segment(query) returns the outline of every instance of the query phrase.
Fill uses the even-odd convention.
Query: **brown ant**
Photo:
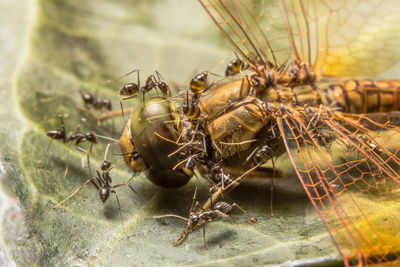
[[[126,234],[125,228],[123,222],[120,205],[120,202],[117,193],[113,188],[121,187],[122,186],[126,186],[130,188],[135,194],[136,192],[129,183],[124,183],[115,185],[111,185],[112,179],[109,172],[114,168],[111,162],[106,159],[106,158],[110,144],[108,144],[105,153],[104,160],[101,165],[101,169],[102,173],[96,170],[97,175],[89,179],[84,183],[76,190],[66,198],[62,201],[57,204],[53,204],[52,208],[55,208],[61,205],[74,196],[87,186],[87,184],[92,183],[95,187],[99,193],[99,197],[103,204],[107,201],[111,193],[115,194],[118,206],[120,217],[122,224],[124,233]]]
[[[143,95],[143,102],[145,98],[145,93],[157,88],[161,91],[164,96],[167,96],[171,94],[170,91],[169,86],[165,83],[163,78],[161,74],[157,71],[155,71],[155,75],[153,74],[149,75],[144,86],[140,86],[140,83],[139,70],[135,70],[123,76],[124,77],[131,74],[135,72],[137,73],[137,79],[138,83],[129,83],[124,85],[121,89],[119,93],[119,95],[124,96],[128,96],[122,100],[125,100],[133,98],[134,98],[141,94]]]

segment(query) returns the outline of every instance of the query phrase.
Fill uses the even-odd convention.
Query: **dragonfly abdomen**
[[[322,104],[338,109],[340,111],[348,113],[365,113],[382,112],[395,111],[400,109],[400,81],[390,80],[382,80],[378,81],[366,80],[349,80],[334,84],[323,87],[318,88],[319,97]]]

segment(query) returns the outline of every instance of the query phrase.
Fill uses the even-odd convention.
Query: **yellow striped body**
[[[269,89],[260,97],[263,101],[270,102],[291,103],[302,106],[306,105],[315,106],[323,105],[332,108],[333,111],[338,111],[357,114],[367,113],[395,111],[400,110],[400,81],[392,80],[381,80],[377,81],[367,80],[347,80],[334,84],[315,86],[307,85],[290,88],[279,86]]]
[[[388,80],[373,81],[369,80],[349,80],[338,83],[337,85],[332,85],[318,89],[318,93],[322,104],[329,106],[338,108],[340,111],[348,113],[366,113],[381,112],[396,111],[400,109],[400,81]]]

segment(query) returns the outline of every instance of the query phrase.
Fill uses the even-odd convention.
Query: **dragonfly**
[[[248,70],[242,73],[238,79],[222,84],[216,83],[206,89],[205,95],[194,103],[200,110],[195,122],[204,127],[203,132],[211,138],[213,156],[222,164],[217,166],[231,167],[239,161],[230,164],[228,159],[241,158],[249,162],[244,173],[224,186],[217,187],[216,193],[203,205],[203,210],[208,210],[225,189],[236,186],[244,175],[256,170],[265,162],[286,153],[302,186],[346,265],[364,265],[400,260],[400,127],[400,82],[395,80],[371,80],[366,78],[384,71],[395,65],[399,61],[400,27],[399,6],[393,1],[321,1],[199,0],[201,5],[238,54],[248,66]],[[242,164],[238,171],[245,170]]]

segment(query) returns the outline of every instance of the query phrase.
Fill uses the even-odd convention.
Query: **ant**
[[[80,93],[85,106],[88,109],[93,109],[101,111],[104,109],[110,111],[111,111],[112,107],[112,105],[111,100],[107,98],[101,99],[99,99],[92,95],[93,94],[82,92],[80,89]]]
[[[137,97],[139,94],[143,94],[143,103],[145,98],[145,93],[157,88],[161,91],[164,96],[171,95],[171,93],[168,84],[164,82],[164,80],[161,74],[157,71],[155,71],[155,75],[153,74],[149,75],[144,86],[140,86],[139,70],[135,70],[123,76],[124,77],[131,74],[135,72],[137,73],[137,79],[138,83],[129,83],[123,86],[118,94],[122,96],[128,96],[122,100],[125,100]]]
[[[203,240],[205,246],[205,224],[219,218],[223,218],[224,219],[228,217],[227,213],[229,213],[235,206],[246,215],[248,213],[243,209],[236,203],[230,204],[226,202],[222,201],[217,202],[208,206],[204,205],[198,212],[192,212],[199,203],[195,202],[196,198],[197,188],[197,183],[196,188],[194,192],[192,205],[190,213],[189,218],[185,218],[181,216],[173,214],[169,214],[160,216],[156,216],[152,218],[176,217],[187,221],[187,226],[176,241],[172,244],[175,246],[181,245],[188,235],[196,229],[203,226]],[[250,222],[256,222],[256,219],[250,217]],[[212,202],[213,200],[213,196],[207,201]]]
[[[87,184],[92,183],[95,187],[99,193],[99,197],[103,204],[107,201],[111,193],[115,194],[118,206],[120,218],[121,220],[124,233],[126,234],[125,228],[123,222],[120,205],[120,202],[117,193],[113,188],[116,188],[122,186],[126,186],[130,188],[135,194],[136,192],[129,183],[124,183],[115,185],[111,185],[112,179],[109,172],[114,168],[111,162],[106,159],[106,158],[110,144],[108,144],[106,148],[104,159],[102,163],[100,168],[102,172],[101,174],[97,169],[96,171],[97,175],[89,179],[84,183],[76,190],[66,198],[62,201],[57,204],[53,204],[51,208],[55,208],[61,205],[74,196],[87,186]]]
[[[61,140],[65,143],[71,143],[75,141],[75,145],[79,145],[79,143],[87,141],[93,144],[97,143],[97,138],[95,133],[89,132],[84,134],[78,133],[73,134],[68,136],[66,133],[65,126],[65,125],[61,116],[61,121],[61,128],[60,128],[56,130],[50,130],[46,132],[47,136],[54,140]]]
[[[240,206],[235,203],[231,204],[223,201],[218,202],[209,209],[200,212],[192,213],[189,219],[184,218],[187,222],[187,226],[178,239],[174,243],[173,245],[176,246],[180,245],[192,231],[201,226],[205,225],[205,223],[210,222],[219,218],[224,218],[224,219],[228,217],[227,213],[231,211],[233,207],[238,207],[243,213],[247,213]],[[205,226],[203,229],[203,239],[205,244]]]
[[[88,132],[84,134],[78,132],[79,126],[74,134],[68,135],[66,132],[64,121],[62,116],[59,116],[61,121],[61,128],[54,130],[48,130],[46,133],[47,136],[51,138],[51,139],[45,151],[46,154],[50,145],[53,140],[60,140],[65,143],[71,145],[75,140],[75,145],[78,150],[87,154],[87,160],[89,168],[89,175],[91,175],[90,164],[90,159],[89,155],[91,152],[94,144],[97,144],[97,139],[102,138],[108,140],[117,141],[108,137],[97,135],[92,132]],[[84,142],[88,142],[91,144],[88,152],[77,145]],[[68,160],[67,158],[66,169],[65,167],[64,177],[66,177],[68,170]],[[42,159],[37,162],[40,163]],[[70,154],[68,153],[67,157]]]
[[[225,72],[225,77],[231,77],[236,75],[240,73],[244,70],[245,70],[249,69],[250,65],[245,62],[241,59],[239,57],[237,53],[235,51],[236,58],[231,61],[227,66]]]

